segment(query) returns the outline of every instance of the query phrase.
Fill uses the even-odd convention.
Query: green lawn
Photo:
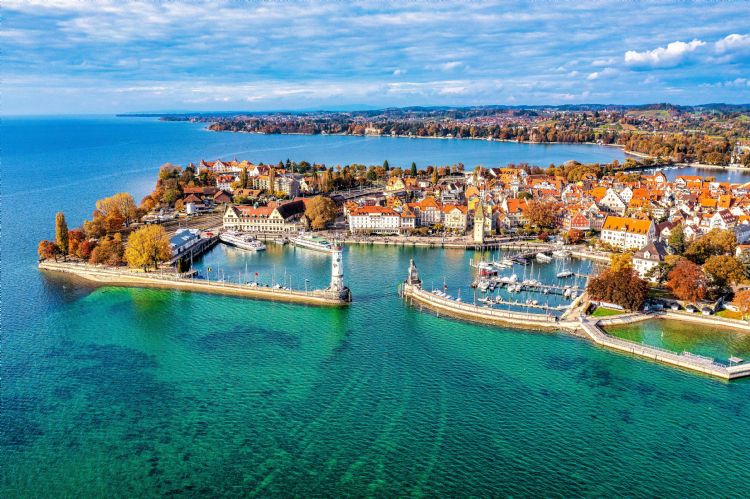
[[[623,310],[619,310],[602,307],[597,307],[593,313],[592,312],[592,317],[603,317],[619,315],[625,313]]]
[[[740,312],[736,312],[729,310],[722,310],[716,313],[716,315],[720,317],[731,319],[735,319],[742,320],[742,315]]]

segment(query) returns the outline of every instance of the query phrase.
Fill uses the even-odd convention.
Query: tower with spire
[[[480,244],[484,244],[485,224],[485,216],[483,204],[481,199],[476,206],[474,215],[473,238],[475,243]]]

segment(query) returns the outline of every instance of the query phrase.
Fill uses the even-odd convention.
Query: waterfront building
[[[200,241],[200,231],[196,229],[190,229],[184,228],[176,231],[175,235],[170,238],[170,246],[172,250],[172,257],[177,257],[187,252],[192,247]]]
[[[632,260],[634,268],[642,278],[645,278],[652,269],[664,262],[664,258],[667,254],[666,245],[660,241],[651,241],[642,248],[633,254]],[[658,279],[653,275],[650,280],[655,281]]]
[[[400,232],[402,225],[402,219],[401,214],[390,208],[379,206],[362,206],[349,213],[348,219],[349,223],[349,228],[351,233],[367,233],[390,234],[396,234]]]
[[[279,204],[273,203],[261,207],[232,205],[227,207],[223,216],[223,229],[249,232],[294,232],[301,229],[300,219],[304,212],[304,204],[300,199]]]
[[[638,249],[643,247],[655,238],[655,228],[654,224],[651,220],[612,216],[608,216],[605,221],[601,233],[601,241],[607,243],[611,246],[626,250],[629,249]]]
[[[449,230],[453,230],[463,234],[468,227],[468,208],[464,205],[450,205],[444,207],[444,227]]]

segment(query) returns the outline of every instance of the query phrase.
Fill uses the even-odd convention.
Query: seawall
[[[525,329],[541,329],[549,331],[566,330],[573,332],[579,327],[575,321],[556,321],[555,317],[539,314],[499,310],[451,300],[436,295],[417,286],[404,283],[400,289],[401,296],[410,304],[417,307],[424,307],[442,314],[474,322],[487,324],[500,325],[506,327]]]
[[[318,306],[340,307],[348,305],[351,300],[325,290],[300,291],[268,288],[221,282],[178,277],[174,275],[164,275],[156,273],[146,273],[123,269],[116,269],[73,262],[56,262],[44,261],[39,263],[39,269],[52,272],[71,274],[102,285],[113,286],[161,288],[241,297],[260,300],[278,301]]]

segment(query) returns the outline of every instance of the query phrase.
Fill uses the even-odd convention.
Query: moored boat
[[[542,263],[548,263],[552,261],[552,257],[541,252],[540,252],[536,254],[536,260]]]
[[[290,237],[289,242],[295,246],[325,253],[334,253],[336,250],[334,245],[328,240],[322,237],[304,233],[300,233],[299,235]]]
[[[253,236],[249,234],[245,234],[234,231],[229,231],[219,234],[219,240],[224,243],[234,246],[238,248],[250,251],[262,251],[266,250],[265,244],[258,240]]]

